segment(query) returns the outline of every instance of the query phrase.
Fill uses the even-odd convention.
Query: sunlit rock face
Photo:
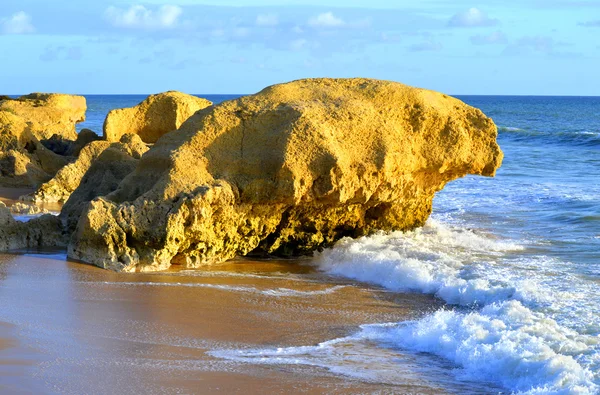
[[[170,91],[163,93],[152,95],[134,107],[129,108],[117,109],[110,111],[105,121],[103,129],[105,139],[114,142],[119,141],[122,135],[129,133],[137,134],[145,143],[154,143],[163,135],[179,128],[181,124],[197,111],[212,105],[211,101],[175,91]]]
[[[35,93],[14,99],[0,97],[0,186],[33,187],[47,181],[61,168],[69,163],[69,159],[54,152],[43,145],[40,141],[52,139],[59,139],[67,141],[77,141],[76,124],[85,120],[86,102],[85,97],[60,94],[49,94]]]
[[[447,182],[467,174],[494,175],[502,160],[502,153],[496,142],[497,131],[493,122],[480,111],[444,94],[386,81],[362,79],[308,79],[268,87],[257,94],[230,101],[198,111],[175,132],[165,135],[141,158],[135,170],[121,182],[116,191],[92,201],[83,212],[69,246],[70,257],[111,269],[125,271],[162,270],[173,264],[195,267],[249,254],[298,255],[328,246],[343,236],[357,237],[378,230],[407,230],[423,225],[431,212],[432,198]]]

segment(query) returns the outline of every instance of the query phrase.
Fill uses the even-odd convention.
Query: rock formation
[[[56,153],[46,147],[41,141],[58,140],[74,140],[78,139],[75,129],[75,124],[85,119],[86,102],[84,97],[56,94],[38,94],[25,95],[17,99],[4,98],[0,99],[0,186],[13,186],[25,187],[36,186],[43,182],[48,181],[58,170],[68,163],[70,159]]]
[[[81,216],[69,245],[69,257],[116,270],[137,271],[166,269],[172,264],[196,267],[247,254],[303,254],[332,244],[341,237],[363,235],[378,230],[404,230],[421,226],[430,214],[433,195],[448,182],[467,174],[494,175],[502,160],[502,153],[496,142],[497,132],[494,123],[479,110],[445,95],[392,82],[361,79],[309,79],[273,86],[255,94],[198,111],[175,132],[165,135],[142,158],[134,171],[123,180],[114,192],[91,201]],[[152,113],[154,119],[174,110],[168,107]]]
[[[163,135],[171,131],[178,129],[181,124],[197,111],[212,105],[211,101],[174,91],[163,93],[152,95],[134,107],[114,110],[110,111],[104,123],[104,139],[112,142],[119,141],[122,135],[129,133],[138,134],[145,143],[154,143]]]
[[[15,220],[12,215],[10,210],[4,203],[0,202],[0,250],[4,251],[30,248],[49,247],[57,247],[66,246],[68,239],[67,234],[63,231],[61,222],[59,218],[50,214],[46,214],[26,222],[20,222]]]
[[[21,197],[21,200],[39,203],[51,203],[56,202],[63,203],[67,201],[71,195],[80,185],[84,176],[88,171],[94,162],[100,159],[100,166],[120,166],[120,155],[124,157],[129,163],[131,159],[138,159],[148,150],[148,146],[142,142],[138,135],[128,134],[121,137],[121,142],[113,143],[105,141],[93,141],[84,147],[75,161],[65,166],[59,170],[54,178],[40,186],[33,194]],[[108,148],[111,152],[102,155]],[[114,164],[109,163],[110,159],[116,161]],[[92,197],[104,195],[98,194]],[[119,175],[123,172],[119,170]]]
[[[71,156],[75,157],[78,156],[80,151],[88,144],[94,141],[101,140],[101,137],[94,132],[88,129],[82,129],[78,134],[76,140],[70,140],[55,134],[49,139],[40,140],[40,142],[44,147],[57,154],[63,156]]]
[[[89,145],[92,151],[94,145],[107,144],[109,145],[96,155],[90,155],[91,159],[79,160],[73,164],[73,169],[66,170],[55,184],[51,182],[44,185],[52,185],[58,193],[66,202],[61,211],[61,216],[70,231],[74,229],[81,214],[91,200],[99,196],[104,196],[116,190],[120,182],[135,169],[141,157],[148,149],[147,145],[143,143],[138,135],[132,134],[126,134],[121,137],[121,141],[117,143],[95,142]],[[76,189],[71,188],[76,185],[73,180],[78,177]],[[89,156],[82,151],[80,158]],[[49,188],[43,191],[48,192]]]
[[[13,100],[0,100],[0,113],[5,112],[13,114],[26,122],[28,131],[39,140],[50,138],[52,135],[57,134],[67,139],[74,140],[77,138],[75,124],[85,120],[86,104],[86,99],[82,96],[77,96],[60,94],[32,93]]]

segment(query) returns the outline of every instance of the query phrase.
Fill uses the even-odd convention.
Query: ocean
[[[59,266],[58,284],[63,284],[68,305],[78,304],[72,300],[130,300],[126,293],[142,287],[149,301],[154,293],[179,292],[188,299],[177,308],[186,309],[197,302],[207,303],[206,295],[191,297],[191,292],[216,292],[220,295],[237,295],[244,307],[233,311],[231,305],[219,305],[224,314],[253,315],[236,328],[245,334],[234,341],[199,339],[188,322],[180,327],[174,347],[193,348],[192,342],[202,342],[203,358],[210,358],[212,372],[252,372],[260,377],[277,377],[281,373],[305,377],[289,388],[301,390],[307,375],[330,392],[456,393],[589,394],[600,393],[600,97],[457,96],[461,100],[480,109],[498,124],[498,141],[506,157],[495,178],[469,176],[451,183],[435,196],[432,216],[424,227],[410,232],[381,233],[355,240],[343,239],[330,249],[294,263],[277,261],[277,270],[253,270],[134,275],[105,274],[80,265]],[[87,121],[78,126],[101,133],[103,120],[110,109],[135,105],[146,96],[89,95]],[[0,265],[0,304],[6,306],[20,303],[12,293],[29,283],[6,262]],[[206,365],[183,364],[179,348],[158,359],[168,373],[208,369]],[[27,325],[31,317],[15,308],[0,318],[12,325]],[[68,372],[64,361],[56,371],[51,364],[37,374],[49,383]],[[143,322],[170,318],[169,314],[144,302]],[[94,365],[82,350],[80,363],[95,371],[107,368],[115,357]],[[269,333],[270,322],[280,332],[264,339],[247,322]],[[240,95],[198,95],[217,103]],[[153,325],[142,327],[144,342],[152,344]],[[119,368],[138,361],[131,350],[122,360]],[[38,285],[44,281],[33,265],[28,274]],[[53,336],[30,332],[26,335],[43,343]],[[124,325],[128,311],[121,306],[117,315]],[[98,290],[90,297],[94,285],[111,291],[109,297]],[[86,390],[84,382],[66,388],[72,391]],[[48,318],[60,333],[71,332]],[[320,318],[314,321],[296,322],[303,316]],[[318,331],[318,325],[331,321],[329,328]],[[46,262],[31,264],[49,270]],[[296,333],[283,334],[289,325]],[[199,315],[196,325],[207,325]],[[67,322],[71,318],[55,310]],[[49,261],[65,260],[53,255]],[[302,269],[289,269],[291,263]],[[53,295],[60,286],[53,284]]]

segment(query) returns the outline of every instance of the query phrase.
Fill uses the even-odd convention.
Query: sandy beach
[[[442,388],[443,377],[407,376],[405,385],[373,383],[337,374],[319,366],[244,364],[213,357],[206,352],[217,349],[236,349],[311,345],[350,334],[361,324],[409,319],[439,307],[440,303],[428,296],[395,294],[325,277],[301,262],[279,261],[236,261],[205,271],[172,272],[157,274],[118,274],[81,264],[66,262],[61,255],[0,255],[0,303],[3,307],[0,329],[0,374],[3,390],[13,393],[197,393],[217,391],[228,393],[317,393],[413,392],[434,394],[448,392]],[[403,365],[409,369],[408,359]]]

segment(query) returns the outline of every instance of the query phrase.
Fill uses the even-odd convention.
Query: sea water
[[[400,384],[407,376],[394,373],[403,368],[390,349],[412,354],[423,369],[446,369],[457,382],[480,386],[488,382],[494,392],[541,394],[593,394],[600,390],[600,97],[546,97],[462,96],[461,100],[482,110],[497,123],[499,131],[498,141],[505,154],[504,164],[495,178],[467,177],[450,183],[435,198],[432,216],[424,227],[410,232],[381,233],[355,240],[345,239],[316,256],[311,263],[326,274],[382,287],[392,292],[431,294],[445,302],[444,307],[411,321],[377,322],[361,326],[348,336],[306,346],[251,349],[215,349],[211,353],[218,358],[248,364],[274,364],[318,366],[340,375],[373,382]],[[79,128],[86,127],[100,133],[105,115],[110,109],[134,105],[145,96],[88,96],[88,119]],[[216,103],[236,96],[199,95]],[[445,362],[432,365],[432,357]]]

